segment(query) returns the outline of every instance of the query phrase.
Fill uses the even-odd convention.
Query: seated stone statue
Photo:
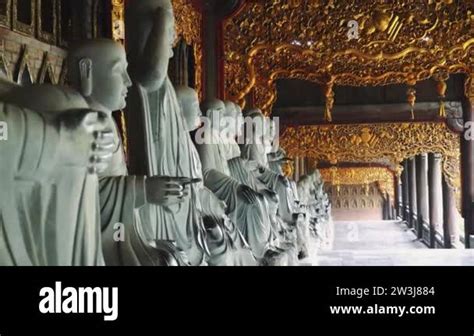
[[[183,116],[179,106],[174,88],[168,76],[169,61],[173,54],[173,45],[176,35],[173,10],[170,0],[141,0],[126,2],[126,11],[127,36],[132,36],[127,41],[130,69],[133,85],[128,108],[129,126],[135,134],[143,134],[144,138],[145,158],[147,166],[147,176],[177,176],[192,179],[191,150]],[[195,198],[190,189],[191,195],[178,204],[163,206],[145,204],[139,211],[142,222],[154,224],[145,233],[146,239],[157,241],[163,240],[174,241],[180,249],[184,251],[191,265],[199,265],[203,263],[207,251],[204,225],[194,202]]]
[[[264,197],[245,182],[241,176],[233,175],[230,165],[230,161],[240,156],[240,150],[236,142],[232,137],[237,132],[237,128],[229,128],[229,124],[235,124],[235,115],[226,115],[226,109],[224,103],[218,100],[213,100],[203,103],[203,110],[207,119],[207,124],[196,135],[197,147],[203,166],[204,184],[220,199],[225,201],[228,206],[228,212],[232,221],[236,224],[250,246],[257,259],[261,261],[265,256],[266,252],[271,250],[274,237],[269,219],[268,210]],[[229,118],[232,122],[220,122],[223,117]]]
[[[209,189],[204,186],[203,181],[192,185],[194,191],[193,195],[197,196],[195,202],[200,213],[203,218],[207,233],[207,244],[209,248],[210,255],[205,258],[208,265],[217,266],[249,266],[256,265],[256,261],[247,243],[239,231],[226,214],[226,206],[225,202],[219,199]],[[189,132],[196,130],[200,125],[201,112],[199,106],[199,102],[197,93],[192,88],[181,86],[176,89],[177,96],[181,106],[186,123],[186,127]],[[203,180],[201,161],[190,136],[187,137],[190,143],[193,173],[193,177]]]
[[[180,203],[186,195],[182,183],[188,179],[161,177],[129,176],[127,169],[122,145],[117,126],[111,115],[113,111],[123,109],[126,105],[125,100],[131,81],[128,75],[125,51],[121,45],[110,40],[92,40],[77,45],[70,50],[68,58],[68,72],[72,86],[79,90],[92,106],[99,106],[106,115],[110,127],[113,131],[114,142],[111,163],[107,169],[100,174],[100,193],[102,237],[104,256],[107,265],[125,265],[129,266],[142,265],[148,266],[161,265],[173,265],[186,264],[181,254],[172,242],[164,241],[147,240],[145,232],[154,224],[141,221],[137,211],[146,204],[169,205]]]
[[[26,87],[12,87],[0,97],[0,120],[7,122],[9,128],[8,141],[0,141],[0,155],[2,162],[0,166],[0,202],[0,265],[39,266],[91,266],[104,264],[100,234],[100,211],[98,207],[98,182],[96,174],[106,168],[110,159],[112,141],[110,130],[105,124],[106,117],[95,108],[90,106],[84,97],[74,90],[48,85],[35,85]]]

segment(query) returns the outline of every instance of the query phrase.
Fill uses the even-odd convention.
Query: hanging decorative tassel
[[[446,80],[450,77],[447,73],[439,73],[432,77],[437,81],[437,85],[436,87],[438,96],[440,100],[440,104],[439,115],[440,118],[446,118],[447,116],[445,106],[445,100],[447,88]]]
[[[414,120],[415,118],[414,112],[414,108],[416,101],[416,89],[415,91],[414,87],[410,87],[407,92],[407,101],[409,104],[411,108],[411,120]]]
[[[332,122],[332,113],[334,105],[334,98],[333,83],[331,80],[325,87],[325,93],[326,101],[324,118],[326,122]]]

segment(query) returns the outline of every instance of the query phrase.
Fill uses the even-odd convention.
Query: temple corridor
[[[430,249],[417,239],[413,231],[400,221],[336,221],[334,225],[335,229],[334,248],[330,251],[321,251],[314,261],[304,260],[303,263],[322,266],[415,266],[419,265],[434,266],[474,265],[474,251],[464,249]]]

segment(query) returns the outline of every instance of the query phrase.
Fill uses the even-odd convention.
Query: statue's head
[[[201,123],[200,119],[202,115],[199,104],[199,98],[197,92],[193,89],[189,87],[185,86],[177,86],[176,91],[177,97],[180,104],[183,115],[186,122],[187,130],[192,131],[198,128]]]
[[[229,133],[229,137],[233,138],[240,135],[243,123],[242,113],[240,107],[236,104],[231,101],[224,101],[225,109],[224,116],[227,118],[225,123],[226,129]]]
[[[248,110],[244,113],[245,121],[245,142],[248,144],[264,145],[266,130],[265,130],[267,122],[266,118],[263,114],[260,109],[255,108]]]
[[[92,102],[110,111],[114,111],[122,109],[126,106],[126,98],[128,90],[132,83],[127,71],[127,62],[124,48],[118,43],[111,40],[103,39],[97,39],[83,42],[73,46],[69,52],[67,63],[69,79],[73,87],[79,91],[84,97]]]
[[[206,118],[207,117],[210,122],[212,128],[219,130],[220,126],[220,119],[226,111],[225,105],[223,101],[218,99],[212,99],[204,101],[201,105],[201,110]]]
[[[170,58],[173,56],[172,51],[172,47],[176,37],[176,33],[174,15],[171,0],[139,0],[137,1],[126,1],[126,10],[127,42],[130,47],[131,58],[135,61],[135,56],[141,54],[146,46],[147,39],[143,37],[149,34],[153,26],[158,22],[163,25],[163,29],[167,34],[168,40],[167,38],[170,54]],[[157,13],[164,10],[165,18],[161,17],[162,21],[157,21]]]

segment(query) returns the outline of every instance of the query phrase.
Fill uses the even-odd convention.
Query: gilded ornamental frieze
[[[400,163],[405,159],[423,153],[439,153],[443,155],[443,171],[450,184],[458,190],[460,186],[460,135],[449,130],[445,123],[439,122],[409,122],[405,123],[391,123],[328,125],[319,125],[290,127],[286,128],[280,138],[280,144],[287,152],[290,157],[306,157],[335,164],[339,162],[360,162],[374,163],[386,158],[392,169],[400,175],[401,171]]]
[[[254,105],[269,113],[276,97],[275,81],[280,78],[293,78],[312,81],[326,86],[325,93],[331,99],[332,85],[383,85],[404,83],[411,85],[428,78],[441,71],[447,73],[470,72],[474,41],[473,30],[474,1],[447,1],[425,0],[382,1],[352,0],[347,1],[293,0],[247,0],[238,12],[224,21],[224,49],[225,91],[228,97],[244,104],[246,95],[251,94]]]

